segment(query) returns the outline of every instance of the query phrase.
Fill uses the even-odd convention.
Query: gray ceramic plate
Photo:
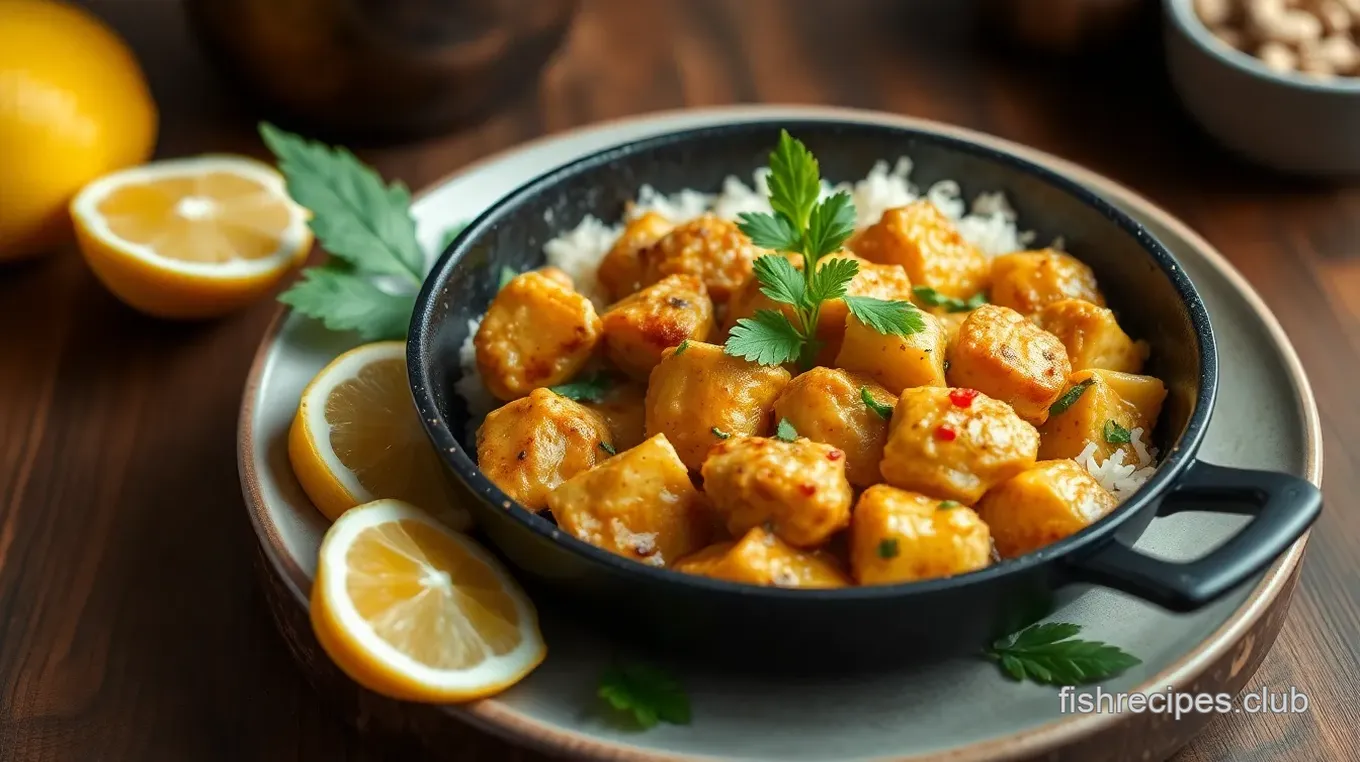
[[[992,664],[965,658],[910,672],[887,665],[878,673],[849,680],[757,681],[716,671],[681,674],[694,706],[693,724],[636,732],[619,726],[597,710],[593,695],[596,677],[616,654],[616,645],[550,613],[543,623],[551,654],[541,668],[502,696],[459,707],[382,706],[380,713],[432,740],[459,718],[520,743],[586,758],[620,760],[1000,760],[1052,754],[1052,760],[1161,759],[1183,743],[1209,718],[1204,714],[1172,719],[1148,714],[1063,715],[1055,690],[1005,681]],[[426,190],[415,206],[421,240],[432,250],[446,227],[479,214],[486,204],[544,171],[605,146],[666,131],[747,119],[832,119],[889,122],[958,134],[1018,153],[1091,186],[1150,227],[1176,255],[1203,295],[1218,334],[1222,369],[1220,396],[1201,454],[1212,463],[1286,471],[1320,481],[1321,438],[1315,405],[1298,360],[1272,315],[1237,273],[1199,237],[1160,209],[1116,184],[1051,156],[980,134],[884,114],[824,109],[755,107],[673,113],[608,124],[544,140],[490,159]],[[355,343],[295,316],[281,315],[262,343],[242,404],[239,457],[246,504],[261,541],[270,596],[285,636],[315,679],[353,691],[319,655],[305,627],[306,597],[326,522],[310,505],[289,471],[285,435],[303,386],[326,362]],[[1173,615],[1105,590],[1073,590],[1055,619],[1083,624],[1086,636],[1118,643],[1142,658],[1143,665],[1102,686],[1105,690],[1234,690],[1243,686],[1273,641],[1293,587],[1305,540],[1300,540],[1259,581],[1192,615]],[[1190,559],[1235,532],[1243,518],[1208,514],[1180,514],[1154,521],[1138,547],[1174,559]],[[359,700],[372,713],[375,698],[365,693]]]

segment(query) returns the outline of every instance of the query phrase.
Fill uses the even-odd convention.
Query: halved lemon
[[[289,458],[300,484],[322,514],[334,521],[351,508],[381,498],[399,499],[422,508],[457,531],[471,528],[470,515],[463,509],[422,426],[409,389],[403,342],[392,341],[367,344],[346,352],[326,366],[305,388],[289,434]]]
[[[312,243],[307,211],[289,198],[283,177],[269,165],[245,157],[207,156],[163,161],[111,173],[85,186],[70,203],[80,249],[98,278],[122,301],[148,314],[168,318],[206,318],[228,313],[266,295],[290,269],[304,259]]]
[[[543,661],[546,651],[532,603],[499,563],[467,536],[452,531],[413,506],[394,500],[381,500],[350,510],[331,526],[323,541],[311,598],[311,620],[320,644],[345,673],[368,689],[396,699],[436,703],[468,701],[497,693],[521,680]]]

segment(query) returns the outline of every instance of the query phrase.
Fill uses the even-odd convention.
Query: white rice
[[[742,212],[770,212],[767,167],[754,171],[750,186],[734,175],[726,178],[719,193],[709,194],[687,189],[668,196],[645,184],[625,213],[625,220],[613,225],[587,215],[575,228],[559,235],[543,245],[547,264],[561,269],[573,279],[578,290],[602,309],[607,305],[596,276],[599,263],[618,238],[626,222],[651,210],[678,224],[708,213],[733,221]],[[877,222],[885,211],[925,197],[954,222],[963,238],[991,257],[1027,248],[1035,238],[1033,231],[1019,230],[1016,213],[1003,192],[981,192],[967,206],[958,182],[943,179],[923,191],[909,180],[914,165],[908,157],[901,157],[891,167],[887,161],[878,161],[863,180],[832,186],[823,182],[822,196],[843,190],[851,195],[857,213],[856,226],[860,230]],[[1125,451],[1117,451],[1103,463],[1095,460],[1096,445],[1090,442],[1076,460],[1121,501],[1144,483],[1154,471],[1155,454],[1143,446],[1141,427],[1130,432],[1138,463],[1124,464]],[[484,387],[476,369],[473,340],[481,318],[469,321],[469,335],[459,352],[462,377],[454,388],[469,406],[469,440],[483,417],[498,404]],[[1059,250],[1065,249],[1061,236],[1050,245]]]
[[[1125,463],[1126,450],[1122,448],[1117,450],[1103,462],[1096,460],[1097,443],[1090,442],[1074,460],[1083,467],[1107,490],[1122,501],[1143,485],[1155,472],[1156,449],[1147,447],[1142,438],[1144,430],[1139,426],[1130,431],[1131,443],[1137,463]]]

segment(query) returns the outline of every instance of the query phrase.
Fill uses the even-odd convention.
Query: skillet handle
[[[1240,532],[1202,557],[1188,562],[1171,562],[1149,556],[1115,540],[1067,561],[1067,570],[1074,581],[1092,583],[1119,590],[1174,611],[1193,611],[1213,601],[1265,568],[1299,538],[1317,518],[1322,506],[1322,494],[1315,485],[1303,479],[1283,473],[1233,468],[1194,461],[1158,507],[1157,517],[1188,511],[1203,511],[1254,516]]]

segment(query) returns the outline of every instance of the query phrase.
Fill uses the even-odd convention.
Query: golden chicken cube
[[[1040,429],[1041,442],[1038,455],[1042,459],[1078,458],[1090,443],[1095,446],[1093,455],[1099,460],[1108,459],[1116,450],[1124,450],[1126,463],[1138,463],[1141,459],[1133,443],[1137,430],[1137,439],[1146,446],[1168,391],[1158,378],[1101,370],[1084,370],[1071,374],[1068,386],[1047,422]]]
[[[565,481],[603,461],[613,446],[609,428],[599,415],[572,400],[545,389],[535,389],[527,396],[511,402],[487,415],[476,433],[478,465],[482,472],[505,493],[530,510],[538,511],[546,506],[548,494]]]
[[[689,470],[699,471],[712,446],[729,438],[764,434],[772,428],[771,414],[774,402],[792,377],[783,367],[762,365],[724,353],[721,346],[691,340],[683,348],[667,349],[650,376],[646,399],[645,423],[646,435],[665,434]]]
[[[613,446],[620,452],[634,447],[643,442],[645,438],[645,403],[646,387],[640,384],[625,382],[611,384],[604,392],[599,402],[587,401],[581,402],[585,407],[599,414],[605,421],[611,433]]]
[[[694,275],[672,275],[642,289],[611,306],[602,317],[603,341],[608,358],[620,369],[634,378],[645,381],[661,358],[661,353],[688,340],[704,341],[714,329],[713,305],[701,280]]]
[[[800,436],[835,447],[845,453],[845,475],[852,485],[865,486],[881,481],[878,468],[887,438],[888,420],[875,409],[884,409],[890,413],[898,398],[870,378],[833,368],[816,367],[794,378],[774,403],[775,420],[787,419]],[[863,399],[866,392],[878,408],[872,407]]]
[[[1039,435],[1033,426],[1019,418],[1009,406],[973,389],[929,387],[920,387],[903,391],[893,414],[880,471],[885,482],[901,488],[972,505],[991,487],[1033,465],[1039,448]]]
[[[733,437],[715,446],[703,464],[704,489],[717,514],[725,518],[728,531],[734,536],[742,535],[753,527],[765,525],[782,540],[798,548],[810,548],[822,545],[833,533],[849,525],[852,491],[845,474],[845,453],[834,447],[803,438],[791,442],[763,437]]]
[[[535,269],[536,272],[558,283],[569,290],[575,290],[575,285],[573,279],[564,271],[559,268],[551,266],[546,266]]]
[[[513,278],[496,294],[474,338],[476,365],[485,386],[497,398],[508,401],[522,397],[534,389],[556,385],[574,376],[590,359],[602,332],[601,322],[590,300],[567,287],[552,276],[538,271],[529,271]]]
[[[1007,559],[1026,554],[1076,533],[1109,513],[1118,503],[1085,469],[1070,459],[1046,460],[998,485],[986,494],[977,506],[978,514],[990,529],[998,554]]]
[[[640,251],[654,244],[673,229],[673,224],[663,216],[655,212],[646,212],[627,223],[620,237],[602,259],[597,271],[597,279],[611,302],[619,300],[639,290],[643,283],[643,268],[640,259]]]
[[[973,510],[955,501],[940,501],[921,494],[879,484],[866,489],[855,506],[850,536],[850,553],[853,577],[861,585],[895,584],[957,575],[987,567],[992,561],[991,539],[988,527]]]
[[[688,471],[664,436],[658,435],[629,450],[620,452],[594,468],[577,474],[547,495],[547,504],[562,530],[581,540],[619,555],[653,566],[664,567],[704,547],[709,540],[714,525],[702,495],[691,483]]]
[[[669,275],[680,274],[696,275],[702,279],[714,303],[723,304],[751,276],[753,263],[756,258],[768,252],[755,246],[732,222],[707,214],[676,227],[654,244],[641,250],[639,256],[643,269],[643,285],[657,282]]]
[[[952,346],[957,340],[962,325],[973,310],[968,311],[952,312],[947,312],[944,314],[933,313],[942,324],[946,333],[947,343]]]
[[[1066,349],[1058,338],[1041,329],[1010,308],[989,304],[972,311],[961,326],[957,340],[949,349],[950,368],[947,377],[952,385],[973,388],[1010,405],[1021,418],[1034,425],[1042,424],[1047,417],[1049,408],[1061,394],[1071,369]]]
[[[990,303],[1010,308],[1026,316],[1033,315],[1048,304],[1066,299],[1081,299],[1104,307],[1105,300],[1098,288],[1094,273],[1089,266],[1072,256],[1052,249],[1016,252],[996,257],[992,262]]]
[[[935,316],[922,312],[920,316],[924,323],[923,330],[904,336],[880,333],[852,316],[847,321],[843,343],[833,365],[837,367],[871,377],[891,392],[898,393],[904,389],[921,386],[946,386],[945,362],[948,356],[948,337],[943,323]]]
[[[820,551],[807,552],[794,548],[760,527],[750,529],[739,541],[714,544],[680,561],[671,568],[681,572],[752,585],[811,588],[837,588],[849,586],[850,581],[834,559]]]
[[[1066,348],[1073,370],[1102,369],[1134,374],[1139,373],[1149,354],[1147,342],[1132,340],[1120,327],[1112,311],[1089,301],[1077,299],[1066,299],[1046,305],[1037,315],[1035,321],[1042,329],[1058,337]]]
[[[961,236],[951,220],[929,201],[920,200],[884,212],[880,220],[855,236],[848,246],[858,255],[878,264],[895,264],[903,266],[912,284],[932,288],[941,295],[966,299],[987,288],[991,267],[991,260]]]

